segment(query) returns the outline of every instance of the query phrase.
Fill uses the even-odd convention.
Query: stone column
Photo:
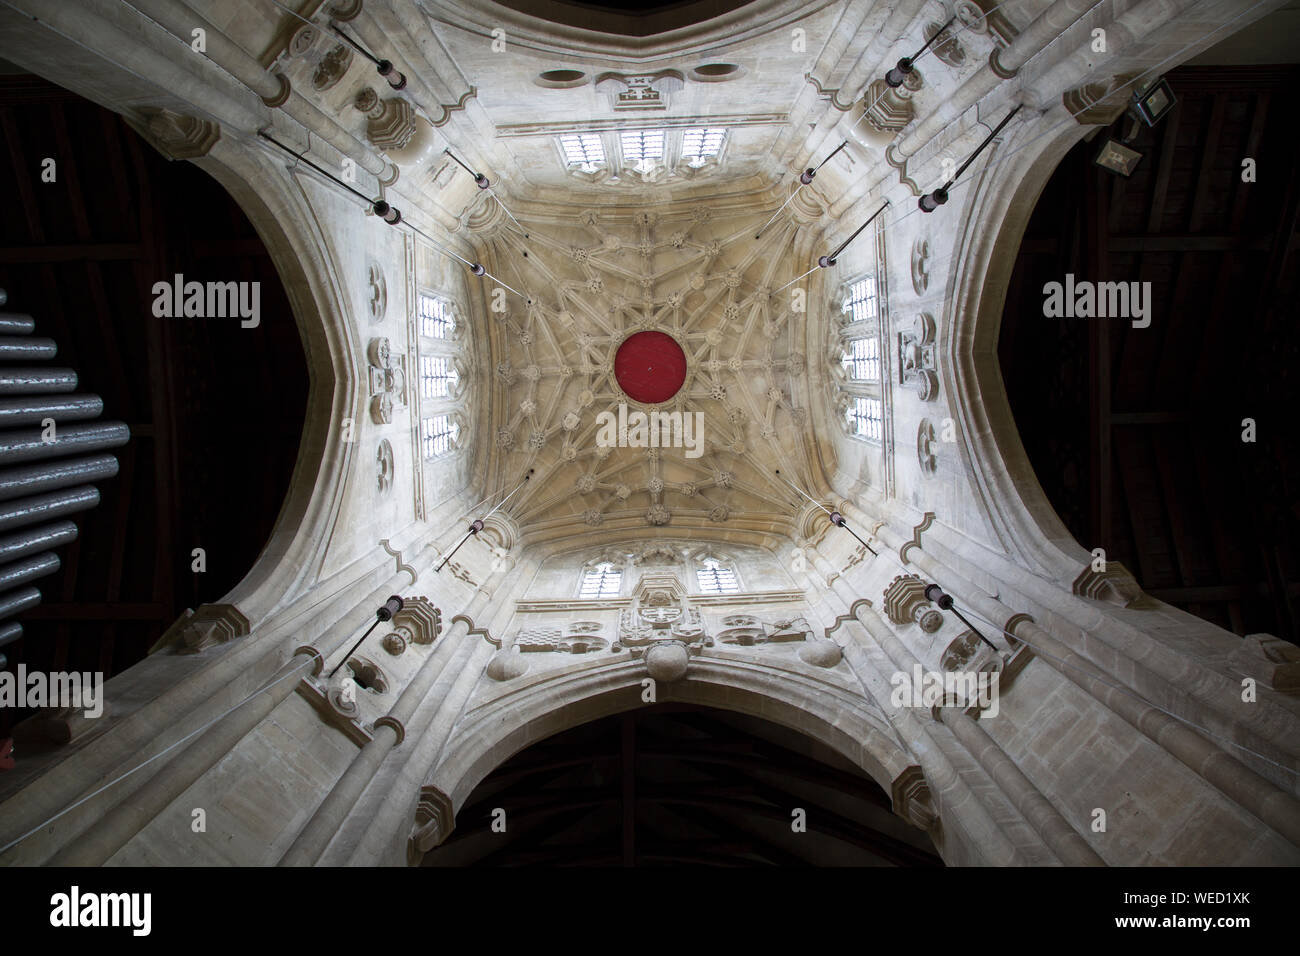
[[[867,638],[866,647],[851,639],[843,645],[845,658],[867,695],[894,728],[900,739],[921,765],[927,782],[941,805],[941,818],[978,832],[978,839],[973,845],[983,848],[989,856],[978,862],[990,865],[1031,865],[1034,861],[1026,858],[1022,850],[1009,840],[987,806],[962,778],[932,734],[932,728],[909,710],[891,706],[892,688],[883,670],[869,659],[868,648],[890,660],[890,656],[882,645],[886,636],[899,647],[903,647],[876,613],[862,601],[865,595],[858,593],[818,548],[826,539],[824,534],[819,541],[807,540],[801,545],[821,575],[833,578],[830,588],[831,594],[844,608],[853,608],[853,622]],[[890,661],[896,669],[911,669]],[[844,532],[834,529],[825,534]],[[911,656],[904,647],[904,656]]]
[[[408,838],[425,795],[425,788],[442,756],[451,731],[483,674],[485,665],[498,648],[483,637],[486,629],[504,630],[515,613],[513,599],[491,601],[490,595],[481,594],[453,623],[459,645],[438,682],[413,715],[409,731],[414,746],[381,782],[386,789],[381,799],[369,803],[370,822],[354,846],[330,852],[330,861],[358,865],[374,865],[417,859],[420,852]],[[524,592],[538,565],[531,559],[522,562],[508,578],[508,567],[493,592],[513,596]],[[440,792],[438,820],[449,825],[455,810]],[[429,839],[439,842],[450,832],[451,826],[431,826]]]
[[[1067,865],[1105,865],[1104,861],[1061,815],[1052,804],[1032,783],[975,720],[957,708],[944,706],[938,709],[938,718],[952,731],[955,738],[975,759],[1061,862]],[[894,633],[890,625],[870,608],[859,605],[855,615],[900,671],[910,672],[920,661]]]
[[[211,725],[193,732],[199,736],[187,743],[182,739],[183,748],[142,786],[115,805],[92,828],[67,844],[48,862],[52,865],[101,865],[239,743],[292,692],[313,662],[318,674],[327,659],[362,628],[385,599],[410,581],[408,573],[400,570],[318,638],[316,646],[300,647],[275,673],[262,690],[241,702]]]
[[[407,725],[445,669],[455,674],[474,642],[466,639],[468,628],[466,616],[458,615],[449,630],[440,640],[403,691],[388,714],[376,721],[372,739],[364,745],[278,863],[282,866],[312,865],[317,861],[389,753],[405,740]],[[466,610],[466,614],[478,613],[489,601],[490,595],[480,590]]]
[[[104,863],[193,783],[235,747],[242,738],[276,708],[293,690],[312,665],[318,673],[323,661],[314,648],[299,649],[275,674],[266,689],[242,703],[201,734],[141,787],[113,807],[99,822],[67,844],[46,863],[51,866],[98,866]]]
[[[1013,641],[1022,636],[1041,660],[1136,728],[1235,802],[1242,806],[1295,845],[1300,847],[1300,802],[1180,721],[1117,686],[1116,681],[1028,618],[989,596],[961,574],[939,562],[886,524],[877,531],[877,537],[954,597],[960,608],[963,604],[1010,633]]]
[[[288,80],[282,74],[272,74],[216,26],[179,0],[132,0],[130,4],[187,45],[191,42],[191,31],[197,28],[205,30],[206,57],[258,96],[269,107],[282,109],[297,122],[326,141],[343,155],[352,158],[361,168],[386,181],[391,181],[391,171],[388,164],[353,136],[337,122],[291,88]],[[185,97],[200,108],[215,94],[211,86],[201,95]],[[162,88],[175,90],[163,76],[150,72],[145,75]],[[242,122],[238,128],[246,134],[265,124],[259,119],[252,123]],[[141,49],[142,45],[138,40],[123,47]],[[102,8],[107,0],[90,0]],[[83,17],[86,11],[78,11],[76,16]]]

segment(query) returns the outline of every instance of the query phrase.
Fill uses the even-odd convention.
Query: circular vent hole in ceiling
[[[741,75],[743,71],[739,64],[721,62],[703,64],[692,69],[692,74],[695,79],[707,82],[713,82],[733,79]]]
[[[586,74],[582,71],[571,69],[554,69],[540,73],[535,80],[537,84],[545,87],[556,88],[570,88],[584,84],[586,80]]]
[[[665,333],[657,331],[641,331],[629,336],[619,347],[614,358],[614,375],[620,387],[631,399],[644,404],[659,404],[671,398],[682,388],[686,374],[686,355],[677,341]]]

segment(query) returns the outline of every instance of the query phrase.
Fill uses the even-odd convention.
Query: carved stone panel
[[[610,97],[610,106],[616,110],[662,110],[667,108],[670,95],[684,88],[684,76],[680,71],[668,69],[646,74],[627,74],[612,72],[603,73],[596,77],[595,88]]]
[[[391,489],[395,474],[395,466],[393,448],[387,439],[379,441],[376,452],[376,474],[378,491],[382,494]]]
[[[938,396],[938,386],[934,319],[928,312],[917,315],[911,328],[898,333],[899,383],[915,390],[922,401],[931,401]]]
[[[370,413],[375,424],[387,424],[392,422],[395,409],[407,407],[407,364],[405,355],[393,355],[388,337],[378,337],[370,340],[367,352],[369,363]]]
[[[371,261],[367,267],[367,305],[372,322],[381,322],[386,314],[387,302],[386,282],[383,270],[379,263]]]
[[[918,238],[913,242],[911,254],[911,277],[914,290],[917,295],[923,295],[928,288],[929,278],[928,266],[931,255],[930,245],[927,238]]]
[[[932,422],[928,419],[922,419],[918,428],[917,449],[918,461],[923,475],[929,477],[934,475],[937,471],[937,436]]]

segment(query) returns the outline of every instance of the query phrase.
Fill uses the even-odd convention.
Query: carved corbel
[[[221,130],[218,124],[192,116],[180,114],[161,108],[147,108],[141,110],[142,123],[131,123],[157,149],[170,160],[192,159],[207,155],[220,138]]]
[[[246,616],[233,605],[225,604],[205,604],[196,611],[188,609],[159,639],[151,649],[150,654],[174,644],[178,654],[197,654],[209,648],[248,634],[251,628],[250,623]]]
[[[1273,690],[1293,695],[1300,693],[1300,649],[1291,644],[1272,635],[1263,633],[1247,635],[1243,638],[1241,646],[1229,657],[1229,665],[1237,672],[1260,681]]]
[[[1072,592],[1077,595],[1096,600],[1104,601],[1120,607],[1131,607],[1141,599],[1143,594],[1140,586],[1129,572],[1120,562],[1108,561],[1104,563],[1105,570],[1097,571],[1093,562],[1088,563],[1072,584]]]
[[[354,100],[354,107],[367,116],[366,137],[377,148],[386,152],[401,150],[409,144],[417,131],[416,117],[413,108],[406,100],[396,97],[381,99],[374,89],[366,87],[358,92]]]
[[[925,633],[933,634],[939,630],[943,622],[942,616],[925,596],[925,583],[913,575],[899,575],[893,579],[884,592],[884,610],[890,621],[899,627],[917,623]]]
[[[431,785],[426,785],[421,788],[416,810],[415,823],[410,838],[411,845],[420,853],[426,852],[441,844],[455,828],[455,814],[451,798],[438,788]]]
[[[405,597],[403,608],[395,614],[392,620],[393,627],[409,635],[412,643],[418,645],[432,644],[441,634],[442,626],[441,611],[424,596]]]
[[[893,811],[898,815],[923,830],[929,830],[937,824],[939,819],[930,788],[920,765],[910,765],[891,783],[891,796]]]
[[[1139,75],[1135,73],[1123,73],[1103,82],[1088,83],[1062,93],[1062,104],[1081,126],[1108,126],[1123,114],[1128,105],[1130,84]]]

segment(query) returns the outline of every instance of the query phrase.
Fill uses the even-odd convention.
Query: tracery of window
[[[643,129],[641,130],[624,130],[620,136],[623,165],[641,172],[649,172],[664,157],[665,129]]]
[[[612,598],[618,596],[621,584],[622,570],[610,562],[602,562],[585,570],[583,574],[579,596],[583,599],[599,599]]]
[[[852,400],[847,409],[847,417],[851,433],[874,442],[880,442],[883,434],[883,406],[879,399],[867,397],[857,397]]]
[[[606,165],[605,151],[600,135],[596,133],[585,132],[561,134],[560,145],[568,166],[578,168],[587,173],[593,173]]]
[[[418,297],[418,314],[419,334],[430,338],[447,339],[454,330],[455,323],[450,304],[447,300],[429,293],[421,292]]]
[[[681,158],[691,167],[698,168],[704,165],[709,158],[715,157],[720,153],[727,131],[722,128],[689,128],[682,133]]]
[[[422,419],[422,429],[421,433],[423,456],[426,460],[443,456],[451,452],[459,435],[459,423],[445,414]]]
[[[841,362],[851,380],[875,382],[880,382],[880,354],[878,338],[874,334],[867,337],[849,340],[844,345]]]
[[[848,292],[843,302],[842,312],[850,317],[847,321],[858,322],[872,320],[877,317],[877,294],[875,276],[868,274],[849,284]]]
[[[735,572],[732,568],[724,566],[715,558],[707,558],[699,564],[696,570],[697,580],[702,594],[714,594],[735,593],[739,591],[739,587]]]
[[[439,355],[420,357],[420,380],[421,396],[427,399],[449,397],[459,381],[459,375],[450,357]]]

